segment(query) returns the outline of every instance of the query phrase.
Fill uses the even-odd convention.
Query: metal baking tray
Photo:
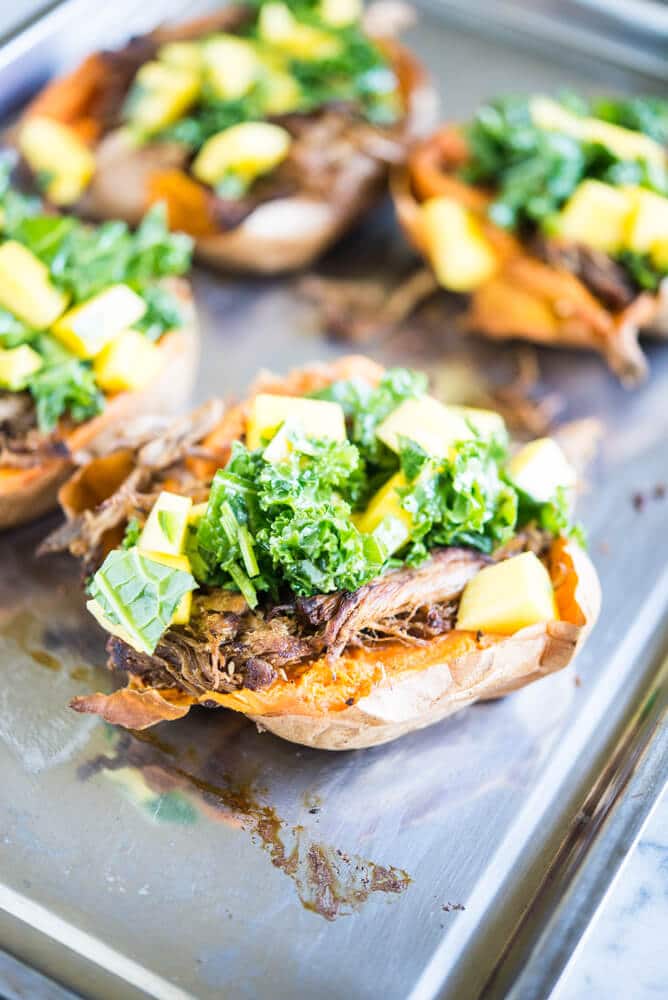
[[[474,706],[445,722],[385,747],[336,755],[282,743],[233,714],[203,712],[137,737],[68,710],[73,694],[113,684],[104,668],[103,638],[83,611],[76,569],[68,559],[35,560],[34,548],[57,518],[0,537],[0,949],[14,957],[0,966],[0,993],[9,992],[9,976],[40,970],[27,995],[112,997],[312,997],[328,998],[545,997],[553,991],[666,780],[666,737],[659,724],[666,707],[668,627],[668,500],[661,499],[668,476],[668,345],[648,345],[652,377],[632,394],[620,388],[596,357],[567,351],[538,352],[546,388],[566,395],[569,416],[598,415],[606,433],[581,509],[603,585],[604,608],[594,636],[574,667],[497,703]],[[234,280],[197,268],[194,280],[205,350],[196,396],[240,395],[260,365],[280,370],[347,349],[322,337],[315,310],[296,295],[293,280]],[[661,89],[661,81],[589,58],[574,66],[573,50],[534,51],[508,27],[494,40],[432,11],[424,14],[410,39],[438,81],[446,113],[461,119],[486,95],[514,89]],[[165,16],[196,13],[203,4],[68,1],[6,43],[0,53],[0,93],[5,117],[51,73],[62,69],[94,46],[113,44]],[[466,360],[495,375],[512,365],[513,349],[458,336],[445,316],[435,328],[409,324],[403,335],[369,348],[380,360],[441,370],[446,362]],[[411,259],[385,205],[321,265],[326,274],[386,274],[405,270]]]

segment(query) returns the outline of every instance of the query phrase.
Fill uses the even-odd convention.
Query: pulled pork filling
[[[428,561],[418,567],[393,570],[352,592],[340,592],[296,599],[288,604],[266,604],[251,611],[241,595],[220,589],[194,597],[191,621],[186,627],[172,627],[166,632],[153,655],[141,654],[116,637],[108,639],[109,668],[140,677],[144,684],[158,688],[178,687],[189,694],[223,693],[243,688],[259,691],[304,662],[326,655],[335,671],[336,661],[344,651],[362,647],[369,649],[390,641],[419,646],[453,629],[463,588],[491,558],[464,547],[451,547],[433,551]],[[524,532],[496,554],[495,559],[507,558],[529,549],[540,555],[548,549],[551,537],[544,531]]]
[[[67,457],[68,449],[64,442],[53,434],[46,434],[38,429],[36,408],[29,392],[0,392],[0,468],[24,469],[39,466],[49,459]]]

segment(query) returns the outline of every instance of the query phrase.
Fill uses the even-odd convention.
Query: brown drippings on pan
[[[77,665],[69,671],[69,678],[78,682],[84,682],[90,680],[91,674],[90,668],[84,665]]]
[[[438,283],[430,270],[420,267],[391,287],[376,279],[340,279],[311,275],[298,279],[297,292],[316,307],[323,327],[334,338],[356,343],[366,343],[376,338],[389,335],[399,326],[413,315],[426,300],[439,291]]]
[[[173,758],[187,756],[174,746],[163,742],[152,732],[122,732],[112,755],[101,754],[81,767],[79,775],[83,781],[100,772],[121,770],[130,767],[138,769],[147,785],[158,794],[179,789],[210,818],[244,830],[268,855],[273,866],[292,879],[303,907],[330,921],[354,912],[364,905],[371,895],[378,893],[397,895],[405,891],[412,879],[403,869],[381,865],[357,855],[351,855],[324,843],[311,840],[307,830],[301,825],[289,827],[272,806],[261,801],[255,781],[241,782],[230,774],[219,772],[221,761],[228,766],[234,765],[233,747],[238,733],[245,727],[241,723],[201,766],[197,774],[178,765]],[[311,810],[316,798],[308,796]]]
[[[43,625],[38,618],[28,611],[20,611],[6,622],[0,624],[0,635],[10,640],[35,663],[49,670],[56,671],[61,670],[62,664],[60,660],[41,645],[42,640]]]

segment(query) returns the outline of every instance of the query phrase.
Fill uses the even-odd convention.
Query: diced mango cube
[[[261,5],[258,23],[258,32],[261,40],[277,47],[296,59],[307,60],[323,60],[337,57],[341,51],[341,43],[334,35],[313,26],[299,23],[285,3],[273,2]]]
[[[506,437],[505,424],[500,415],[490,411],[469,407],[444,405],[429,395],[419,399],[403,401],[376,429],[377,437],[396,453],[400,450],[400,439],[404,437],[414,441],[431,456],[447,457],[454,443],[472,439],[476,432],[484,436],[496,435]]]
[[[491,632],[511,634],[527,626],[559,619],[551,578],[543,563],[531,552],[526,552],[482,569],[466,586],[461,597],[456,628],[462,630]]]
[[[202,147],[192,166],[193,175],[202,182],[214,186],[231,173],[248,185],[261,175],[269,172],[285,159],[291,144],[290,134],[280,126],[265,122],[247,122],[235,125],[211,137]]]
[[[421,206],[421,227],[429,258],[439,283],[447,289],[458,292],[469,292],[481,285],[496,272],[498,264],[496,254],[484,234],[473,212],[452,198],[440,196],[426,200]]]
[[[0,388],[15,391],[23,389],[29,377],[42,367],[43,361],[40,355],[28,345],[24,344],[10,349],[0,349]]]
[[[628,220],[625,243],[626,248],[637,253],[647,253],[653,250],[654,245],[661,240],[668,242],[668,198],[659,195],[654,192],[638,187],[625,189],[630,198],[631,208]]]
[[[261,64],[254,47],[250,41],[230,35],[226,36],[220,35],[207,40],[202,49],[206,78],[215,94],[223,100],[236,100],[246,95],[256,81],[261,70]]]
[[[188,41],[166,43],[158,50],[158,59],[162,62],[172,66],[198,73],[202,66],[202,47],[198,42]]]
[[[96,380],[100,388],[107,393],[112,393],[138,390],[151,381],[163,363],[160,348],[139,331],[133,330],[126,330],[115,336],[95,358],[93,367]]]
[[[297,397],[260,393],[251,402],[246,431],[246,444],[251,451],[261,446],[263,439],[270,438],[279,427],[287,421],[291,426],[314,438],[327,438],[337,440],[346,440],[345,418],[341,406],[334,402]]]
[[[334,27],[344,27],[359,21],[362,15],[363,11],[361,0],[320,0],[319,8],[319,15],[323,22]]]
[[[159,495],[150,512],[137,544],[140,550],[178,556],[182,555],[188,523],[192,507],[192,499],[163,489]]]
[[[570,493],[574,490],[577,479],[576,471],[567,459],[557,442],[550,437],[532,441],[520,449],[512,458],[509,464],[509,472],[515,484],[524,492],[538,502],[547,502],[555,497],[560,487]]]
[[[201,78],[199,71],[155,61],[143,64],[137,74],[128,101],[128,117],[132,124],[140,130],[149,134],[159,131],[176,121],[190,108],[200,94]]]
[[[355,523],[359,531],[376,536],[383,546],[388,556],[399,550],[410,538],[413,522],[411,514],[401,506],[401,499],[398,490],[408,485],[404,472],[398,472],[371,498],[365,511],[355,517]]]
[[[658,240],[653,244],[650,253],[651,259],[653,264],[659,271],[668,272],[668,237]]]
[[[80,358],[95,358],[119,333],[139,320],[144,314],[147,308],[145,300],[125,284],[117,284],[108,288],[70,310],[53,325],[52,333]]]
[[[77,201],[87,186],[95,170],[95,156],[72,129],[56,120],[40,116],[29,116],[20,127],[18,138],[19,150],[34,173],[45,177],[44,191],[49,200],[57,205],[70,205]]]
[[[205,501],[197,504],[193,504],[189,514],[188,521],[190,525],[196,524],[206,513],[209,504]]]
[[[496,437],[504,441],[507,436],[507,429],[504,419],[498,412],[481,408],[459,405],[448,405],[448,409],[451,413],[460,415],[474,430],[477,434],[484,438]]]
[[[631,211],[632,204],[627,192],[596,180],[586,180],[579,184],[574,193],[556,218],[555,223],[556,233],[564,239],[598,249],[608,253],[617,253],[624,245],[628,217]]]
[[[51,326],[63,312],[67,305],[68,296],[57,288],[51,281],[48,268],[29,250],[20,243],[13,241],[8,241],[0,246],[0,305],[31,327],[38,330],[43,330]]]
[[[279,115],[291,113],[299,109],[303,102],[303,93],[296,79],[287,72],[276,70],[270,70],[264,77],[266,88],[264,103],[263,107],[266,114],[271,115]]]

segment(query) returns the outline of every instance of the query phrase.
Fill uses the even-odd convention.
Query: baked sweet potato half
[[[599,351],[623,382],[634,385],[646,375],[646,361],[638,342],[639,332],[668,336],[668,101],[650,98],[557,101],[539,96],[498,100],[483,106],[469,125],[445,125],[413,149],[406,168],[394,173],[393,192],[399,220],[410,240],[430,264],[441,287],[468,295],[467,327],[493,338],[520,338],[548,345],[565,345]]]
[[[425,378],[404,368],[387,371],[359,356],[306,368],[280,378],[261,376],[245,402],[226,411],[214,401],[151,440],[119,440],[116,451],[81,468],[60,493],[67,521],[45,548],[69,548],[93,575],[87,606],[108,633],[109,667],[128,676],[125,689],[76,697],[73,707],[135,730],[184,716],[193,705],[233,708],[284,739],[324,749],[352,749],[383,743],[430,724],[479,699],[499,697],[569,664],[598,615],[600,587],[569,516],[575,473],[555,441],[545,438],[510,452],[503,420],[493,411],[443,405],[427,394]]]
[[[102,447],[104,436],[142,414],[173,414],[185,405],[194,379],[199,347],[189,284],[181,275],[189,267],[191,246],[189,238],[168,233],[158,210],[149,215],[133,234],[124,223],[110,223],[97,229],[49,212],[11,187],[8,170],[0,179],[3,240],[0,244],[0,530],[26,522],[57,506],[57,490],[73,471],[76,454]]]
[[[35,177],[47,176],[45,195],[96,218],[121,218],[133,224],[154,202],[165,202],[171,227],[192,234],[200,257],[219,267],[269,274],[306,266],[354,224],[384,189],[389,166],[405,161],[408,145],[434,125],[435,96],[414,56],[391,37],[379,37],[372,27],[381,23],[386,36],[395,27],[391,4],[386,17],[370,12],[367,31],[357,0],[332,0],[312,6],[274,0],[257,4],[227,6],[207,18],[159,28],[129,42],[123,50],[93,53],[71,74],[48,85],[27,109],[14,140]]]

